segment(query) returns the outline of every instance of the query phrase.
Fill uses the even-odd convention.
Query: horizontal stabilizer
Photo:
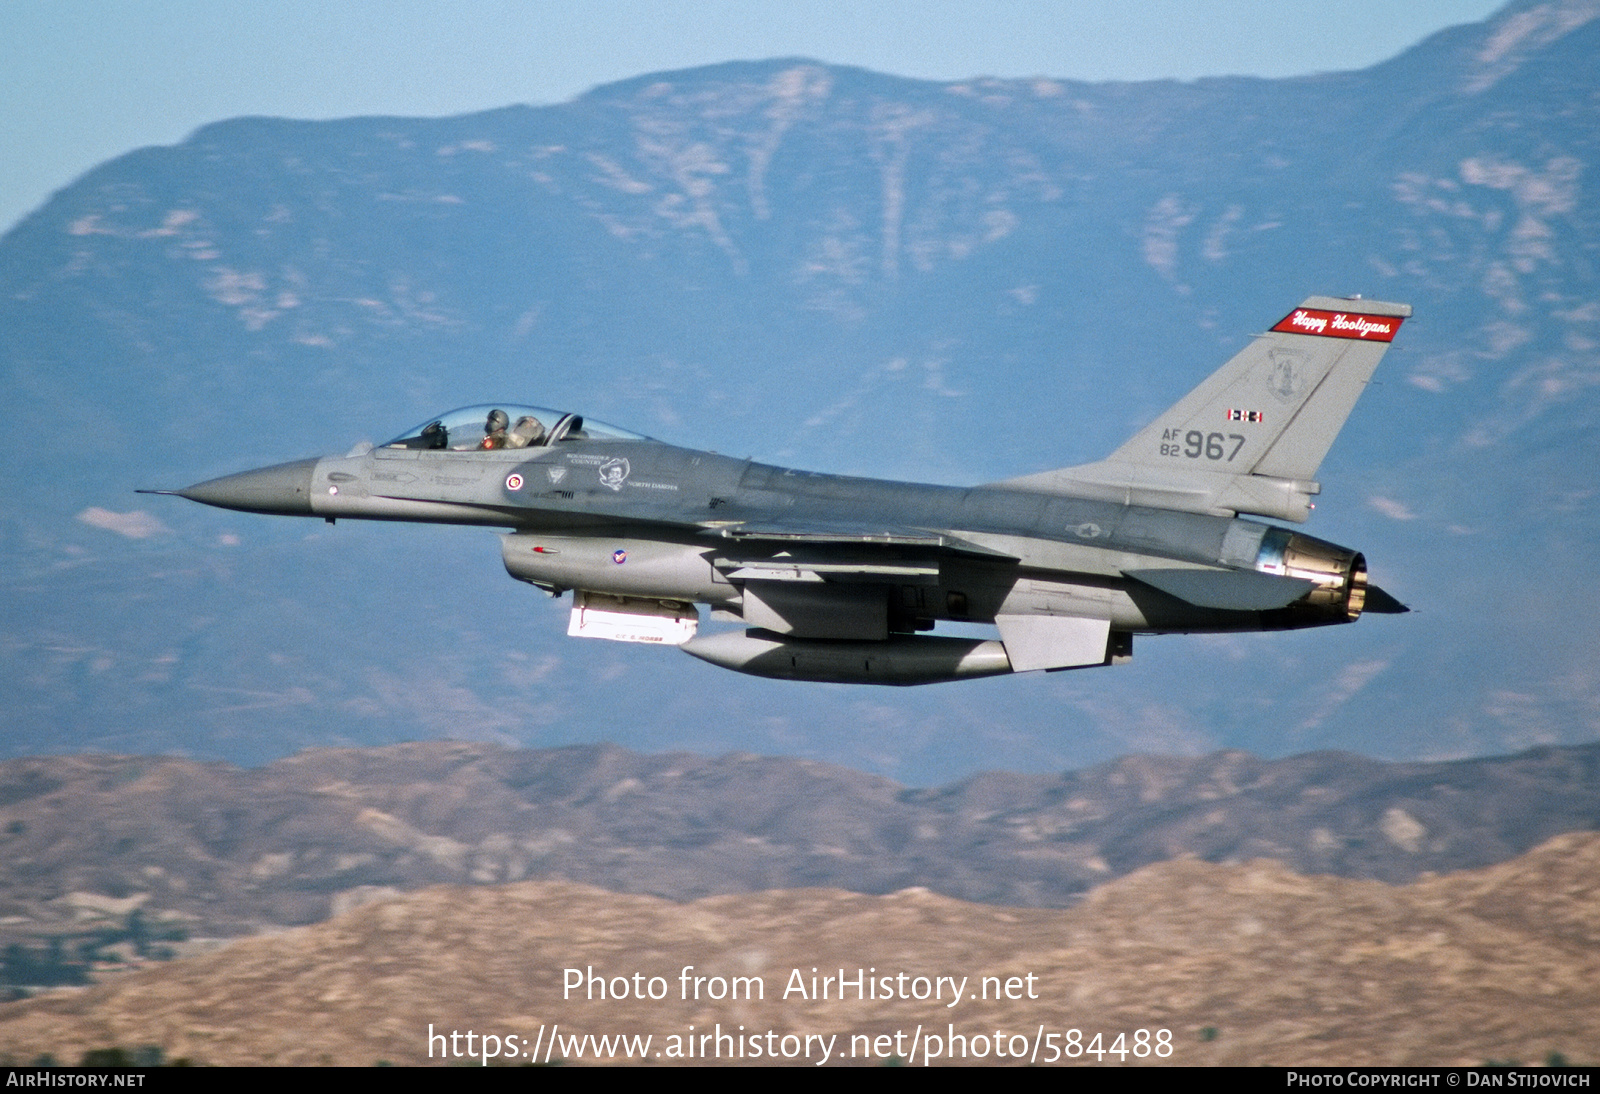
[[[1367,585],[1364,608],[1364,613],[1387,614],[1402,614],[1409,613],[1411,609],[1377,586]]]
[[[1312,581],[1253,571],[1183,569],[1124,570],[1125,575],[1186,602],[1204,608],[1245,611],[1267,611],[1285,607],[1315,588]]]

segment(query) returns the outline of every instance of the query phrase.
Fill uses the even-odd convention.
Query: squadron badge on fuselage
[[[603,463],[598,470],[598,474],[601,484],[615,491],[620,491],[630,472],[630,466],[628,460],[619,458],[613,458]]]

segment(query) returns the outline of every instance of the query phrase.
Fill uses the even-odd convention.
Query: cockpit
[[[586,421],[581,415],[538,407],[509,404],[485,404],[457,409],[436,417],[384,444],[380,448],[449,451],[473,451],[546,447],[579,440],[646,441],[647,437],[595,421]]]

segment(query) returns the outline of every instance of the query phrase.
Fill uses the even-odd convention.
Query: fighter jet
[[[1319,491],[1317,469],[1411,307],[1372,300],[1313,296],[1102,461],[967,488],[906,483],[797,471],[675,446],[563,411],[502,403],[468,407],[439,415],[381,445],[230,475],[171,492],[208,505],[264,514],[476,525],[500,529],[506,571],[554,597],[571,591],[570,636],[672,645],[707,662],[749,674],[793,680],[898,685],[1118,664],[1130,658],[1134,635],[1280,630],[1354,622],[1364,612],[1397,613],[1408,609],[1372,584],[1361,553],[1250,517],[1304,522]],[[999,638],[927,634],[942,623],[993,625]],[[700,634],[700,604],[735,628]]]

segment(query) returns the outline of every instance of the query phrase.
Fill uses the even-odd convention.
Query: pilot
[[[509,417],[504,410],[497,408],[490,411],[487,417],[484,429],[485,435],[479,446],[482,449],[499,449],[507,447],[507,429],[510,423]]]
[[[519,418],[507,435],[505,448],[519,449],[536,445],[544,438],[546,431],[542,423],[534,416],[526,415]]]

